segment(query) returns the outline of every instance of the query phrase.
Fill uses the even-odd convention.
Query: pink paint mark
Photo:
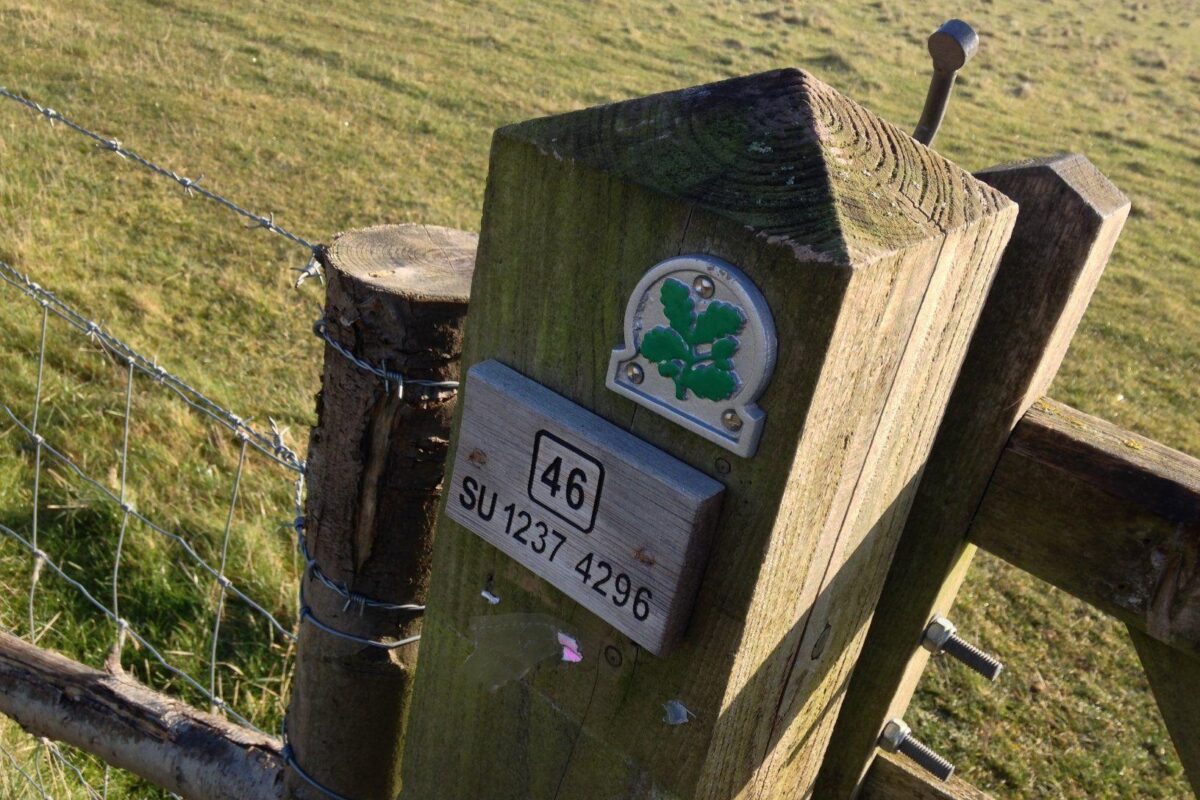
[[[562,647],[562,660],[569,663],[578,663],[582,662],[583,658],[582,650],[576,639],[560,631],[557,635],[557,641]]]

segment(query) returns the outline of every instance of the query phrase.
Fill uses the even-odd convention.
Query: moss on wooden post
[[[1047,390],[1099,280],[1129,211],[1129,200],[1083,156],[1066,154],[985,170],[977,175],[1021,205],[1016,227],[989,294],[914,501],[877,610],[818,784],[819,797],[849,797],[864,777],[885,720],[903,715],[927,661],[929,653],[920,646],[921,633],[935,613],[948,614],[975,551],[967,542],[967,531],[1012,431],[1030,406]]]
[[[405,760],[405,798],[482,798],[791,798],[810,788],[923,462],[1016,211],[1012,202],[813,77],[797,70],[781,70],[510,126],[494,137],[464,366],[493,357],[723,482],[727,492],[694,613],[678,647],[666,658],[653,657],[468,531],[442,517]],[[768,416],[756,456],[744,460],[605,389],[606,371],[633,288],[649,268],[671,255],[708,253],[741,269],[763,291],[778,334],[778,366],[759,404]],[[536,613],[579,638],[584,658],[580,664],[546,663],[490,692],[463,663],[503,658],[496,644],[479,636],[479,621],[515,613]],[[663,705],[675,700],[692,712],[686,724],[667,726]]]

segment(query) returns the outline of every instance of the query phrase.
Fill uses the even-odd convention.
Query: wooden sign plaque
[[[446,508],[447,515],[527,567],[655,655],[665,655],[683,632],[696,592],[724,487],[718,482],[498,362],[490,359],[475,366],[468,372],[457,448]]]

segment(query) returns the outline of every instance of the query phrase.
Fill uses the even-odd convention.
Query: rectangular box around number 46
[[[469,529],[597,615],[654,655],[666,655],[685,629],[704,566],[724,487],[717,481],[502,364],[490,359],[471,368],[463,392],[464,405],[446,508],[449,517]]]

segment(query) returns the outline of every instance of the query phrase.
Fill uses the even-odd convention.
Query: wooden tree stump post
[[[464,366],[493,358],[721,482],[726,491],[693,613],[670,656],[654,656],[444,514],[435,547],[435,570],[404,760],[404,798],[519,800],[559,798],[792,798],[810,790],[912,496],[1016,211],[1011,201],[806,73],[786,69],[501,128],[494,138]],[[717,257],[741,270],[761,292],[776,324],[778,355],[773,377],[758,401],[766,426],[756,454],[745,459],[606,388],[611,352],[621,344],[626,305],[651,266],[682,253]],[[529,652],[519,626],[532,618],[572,636],[581,654],[514,669]],[[655,531],[643,531],[647,549],[656,547]]]
[[[1094,291],[1129,212],[1129,200],[1082,155],[1061,155],[985,170],[977,175],[1021,205],[1017,224],[986,303],[911,510],[877,610],[818,784],[819,797],[849,798],[863,778],[886,720],[903,714],[927,662],[928,652],[919,645],[923,631],[935,613],[948,614],[975,551],[966,541],[967,531],[1012,431],[1030,406],[1047,391]]]
[[[305,532],[311,556],[326,578],[346,591],[334,590],[310,568],[303,580],[303,604],[308,610],[301,627],[287,732],[297,765],[320,784],[356,800],[393,800],[399,791],[399,758],[417,651],[415,643],[387,649],[377,646],[417,637],[422,627],[420,614],[351,601],[344,591],[389,604],[423,604],[427,590],[430,556],[456,392],[408,383],[401,395],[397,381],[385,381],[346,356],[413,380],[458,381],[463,328],[474,260],[475,235],[421,224],[376,227],[338,235],[323,258],[328,281],[324,330],[345,352],[327,344],[316,427],[312,430],[308,460]],[[309,791],[299,776],[290,775],[292,790]],[[359,641],[325,632],[320,625],[356,637]]]

